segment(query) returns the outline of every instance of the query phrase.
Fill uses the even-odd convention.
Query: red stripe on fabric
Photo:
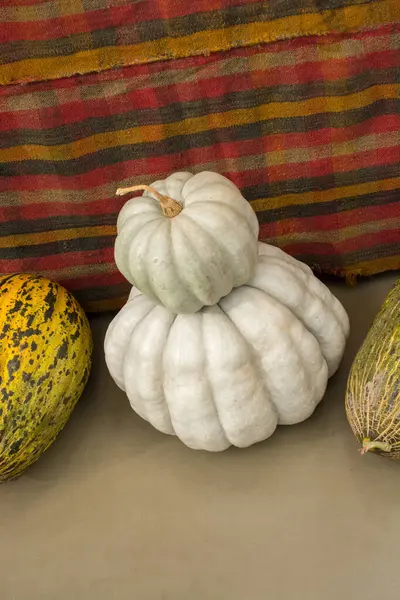
[[[396,203],[374,206],[367,206],[359,207],[355,209],[338,212],[326,215],[319,215],[308,217],[302,217],[277,221],[260,225],[260,239],[270,238],[299,233],[330,231],[337,231],[340,238],[340,231],[345,228],[388,219],[396,219],[400,218],[400,203]],[[300,205],[298,208],[300,214],[302,208]]]
[[[21,191],[28,191],[60,189],[69,190],[83,190],[93,188],[113,181],[117,182],[122,180],[126,177],[125,168],[131,167],[131,173],[134,173],[134,166],[137,161],[132,160],[117,164],[118,170],[114,164],[109,167],[100,167],[82,175],[74,176],[42,175],[16,175],[9,178],[0,178],[0,191],[4,192]]]
[[[308,38],[304,37],[280,41],[259,47],[243,47],[230,50],[229,54],[230,58],[241,57],[249,58],[254,55],[260,55],[279,54],[283,52],[292,52],[301,48],[323,44],[337,43],[348,39],[353,40],[362,40],[364,55],[376,54],[378,59],[380,52],[376,52],[374,45],[374,38],[379,37],[393,36],[400,31],[400,24],[387,25],[367,32],[348,34],[330,34],[323,38],[316,36]],[[168,61],[156,61],[152,63],[128,66],[118,69],[88,74],[84,76],[85,85],[96,85],[105,82],[117,81],[122,79],[131,80],[135,77],[140,77],[163,72],[170,67]],[[197,68],[220,63],[227,53],[217,52],[206,56],[193,56],[174,60],[171,64],[173,70],[185,70],[192,67]],[[71,88],[81,85],[82,79],[79,75],[73,78],[60,78],[55,80],[36,82],[29,84],[30,88],[38,92],[50,89],[59,90]],[[16,96],[27,93],[25,85],[19,86],[10,86],[1,91],[3,95]],[[329,77],[331,72],[328,67],[328,72],[324,74],[324,78]],[[342,60],[352,61],[351,57],[346,57]],[[347,78],[350,73],[344,74]],[[358,61],[356,56],[353,61]]]
[[[333,178],[335,173],[342,173],[348,171],[352,171],[364,168],[371,168],[386,164],[394,164],[400,161],[400,146],[390,148],[380,148],[376,150],[361,152],[355,154],[340,156],[300,163],[287,163],[277,166],[272,165],[268,166],[268,182],[287,181],[300,178],[315,177],[320,177],[332,174]]]
[[[80,99],[73,102],[63,102],[61,94],[59,98],[60,103],[55,106],[42,108],[39,106],[33,109],[3,112],[0,127],[1,132],[14,129],[9,120],[18,119],[18,128],[34,128],[48,130],[59,125],[75,123],[86,119],[120,115],[136,109],[154,109],[158,110],[175,102],[186,102],[224,97],[228,93],[245,91],[251,88],[251,79],[247,73],[230,76],[208,79],[204,81],[182,83],[168,86],[136,89],[132,81],[131,90],[119,95],[103,98],[97,98],[85,100]],[[79,95],[79,83],[76,88]]]
[[[73,279],[67,278],[61,278],[59,282],[72,291],[97,288],[102,287],[118,285],[126,282],[125,278],[118,271],[115,263],[110,265],[110,271],[105,273],[92,275],[88,274],[78,277],[74,275]]]
[[[46,189],[85,190],[113,182],[118,183],[130,177],[143,176],[143,181],[154,178],[158,175],[176,171],[189,170],[191,165],[212,164],[216,161],[222,161],[222,171],[235,182],[239,176],[246,186],[266,182],[266,173],[268,168],[268,181],[292,180],[301,177],[315,177],[380,165],[394,163],[400,160],[400,146],[392,148],[381,148],[377,150],[301,163],[287,163],[277,166],[270,165],[264,168],[247,171],[232,171],[228,160],[237,158],[266,153],[265,138],[236,142],[219,143],[215,146],[209,146],[202,148],[192,148],[184,152],[127,161],[100,167],[84,174],[73,176],[43,175],[18,175],[8,178],[0,178],[0,191],[16,191]],[[268,163],[268,155],[265,162]]]
[[[376,51],[370,54],[366,53],[354,58],[350,57],[334,58],[324,61],[319,60],[304,62],[300,62],[292,66],[284,66],[262,70],[249,71],[253,83],[256,87],[260,87],[266,84],[271,87],[288,84],[296,85],[321,81],[336,81],[345,80],[355,76],[362,72],[383,69],[388,69],[400,66],[400,54],[398,50],[389,50]]]
[[[44,4],[50,0],[3,0],[3,4],[5,8],[7,2],[12,6],[29,6],[33,5],[38,6]]]
[[[400,242],[400,229],[388,230],[373,233],[369,233],[346,240],[340,241],[334,244],[328,243],[307,242],[288,244],[283,244],[281,247],[289,254],[297,256],[307,255],[322,256],[342,255],[352,252],[366,250],[369,248],[374,249],[375,246]]]
[[[18,259],[0,259],[0,273],[4,274],[20,272],[32,272],[56,270],[78,265],[88,265],[100,263],[108,263],[113,262],[114,258],[113,242],[109,247],[101,249],[76,252],[67,252],[60,254],[54,254],[37,257],[29,257]]]
[[[328,128],[304,133],[274,134],[256,139],[236,142],[228,142],[202,148],[193,148],[178,154],[171,154],[166,156],[137,159],[134,164],[130,161],[121,164],[121,169],[117,166],[103,167],[101,172],[105,174],[107,169],[117,170],[116,178],[110,180],[118,182],[125,177],[124,173],[134,176],[142,173],[145,176],[171,171],[175,164],[180,171],[186,164],[199,164],[258,154],[266,154],[266,162],[268,162],[268,152],[298,148],[310,148],[357,139],[361,136],[366,135],[396,131],[400,128],[400,115],[385,115],[370,119],[354,126],[343,128]],[[92,178],[90,172],[79,176],[63,177],[49,175],[37,176],[16,176],[7,180],[3,178],[3,187],[0,180],[0,190],[67,189],[86,189],[101,184],[96,180],[97,174]],[[251,174],[246,178],[253,178]],[[106,177],[106,182],[111,178]]]
[[[335,173],[340,173],[389,164],[395,164],[400,161],[400,146],[390,148],[382,148],[365,152],[361,152],[353,154],[327,158],[299,163],[285,163],[281,165],[268,165],[268,154],[266,157],[266,167],[261,169],[233,171],[229,169],[229,163],[223,171],[225,176],[231,179],[238,185],[238,181],[240,178],[240,187],[245,187],[270,182],[289,181],[300,178],[319,177],[330,175],[334,178]],[[255,152],[257,155],[258,151],[256,146]],[[332,188],[335,184],[332,180]]]
[[[124,5],[102,10],[90,11],[57,17],[43,21],[25,21],[21,22],[15,21],[3,22],[0,32],[0,43],[6,43],[12,41],[37,41],[54,39],[67,36],[126,25],[131,25],[138,21],[138,11],[134,12],[131,5]]]
[[[351,140],[356,140],[363,136],[367,135],[397,131],[400,127],[400,114],[389,114],[370,118],[355,125],[341,128],[323,128],[308,132],[281,134],[272,134],[263,138],[265,140],[266,152],[278,150],[287,150],[295,148],[311,148],[334,143],[339,143]]]
[[[400,218],[400,203],[396,203],[374,206],[366,206],[352,210],[348,210],[326,215],[318,215],[310,217],[302,217],[291,219],[286,219],[269,223],[265,223],[260,226],[260,237],[263,238],[299,233],[316,231],[326,231],[339,230],[351,226],[359,225],[370,222],[394,218]],[[98,213],[100,218],[98,224],[101,225],[101,213],[92,212],[87,205],[74,204],[64,207],[69,211],[67,214],[90,216],[96,216]],[[48,218],[54,216],[49,213],[47,205],[37,206],[30,207],[35,209],[34,214],[28,215],[30,219]],[[115,223],[117,219],[117,213],[122,207],[125,201],[119,198],[117,207],[114,201],[108,202],[114,210],[115,214]],[[13,220],[19,217],[17,210],[14,214],[10,214],[6,220]],[[20,218],[26,219],[28,217],[23,216],[19,213]],[[298,211],[301,213],[301,206]]]
[[[61,90],[80,86],[84,80],[85,86],[96,85],[106,82],[112,82],[121,80],[125,80],[129,81],[136,77],[143,77],[163,72],[171,67],[174,71],[184,71],[192,67],[197,68],[218,62],[227,53],[221,52],[217,52],[206,56],[190,56],[185,58],[173,60],[170,66],[168,61],[156,61],[149,63],[131,65],[117,69],[106,70],[98,73],[91,73],[80,76],[62,78],[51,80],[33,82],[16,86],[8,86],[4,88],[0,88],[0,95],[11,96],[25,95],[27,85],[33,90],[40,92],[50,90]],[[256,47],[243,47],[229,50],[231,57],[242,57],[260,53],[260,49]],[[268,52],[267,45],[265,52]]]
[[[400,52],[388,50],[353,62],[345,59],[340,61],[347,74],[333,70],[331,61],[300,64],[295,67],[272,68],[265,71],[251,71],[224,76],[211,76],[203,80],[182,82],[157,88],[153,87],[135,88],[134,81],[130,85],[130,91],[110,97],[63,102],[62,94],[58,95],[59,105],[52,107],[37,107],[33,109],[3,112],[3,117],[0,122],[0,131],[8,131],[15,128],[14,120],[18,119],[18,128],[36,128],[46,130],[60,125],[84,121],[89,118],[101,118],[106,116],[119,115],[137,109],[159,109],[179,100],[181,102],[222,98],[227,94],[266,87],[264,93],[267,100],[269,88],[273,92],[274,87],[278,85],[303,84],[321,81],[322,71],[324,80],[338,80],[373,69],[400,66]],[[75,81],[75,87],[79,96],[80,81]]]
[[[39,21],[3,22],[0,37],[1,42],[21,40],[40,40],[55,39],[59,37],[61,31],[63,36],[91,32],[97,30],[123,26],[133,26],[143,22],[158,20],[167,21],[174,18],[200,13],[205,13],[215,10],[220,10],[226,7],[226,3],[222,0],[196,0],[196,2],[170,2],[166,3],[160,2],[156,3],[151,0],[143,1],[139,3],[130,3],[119,6],[110,5],[107,9],[71,14]],[[255,0],[230,0],[229,5],[233,6],[238,5],[253,4]]]
[[[80,216],[101,216],[118,212],[126,201],[126,198],[117,197],[107,198],[91,202],[87,201],[83,201],[80,203],[68,201],[67,197],[64,202],[51,202],[35,203],[20,205],[15,205],[4,207],[0,207],[0,223],[3,222],[21,220],[32,220],[45,218],[69,216],[69,215]],[[102,225],[101,220],[98,225]]]

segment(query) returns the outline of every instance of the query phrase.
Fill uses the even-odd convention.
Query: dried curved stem
[[[182,205],[174,199],[162,194],[155,189],[151,186],[143,184],[130,187],[122,188],[118,188],[115,195],[121,196],[131,192],[144,190],[149,191],[156,197],[160,204],[162,210],[165,216],[172,218],[178,215],[182,210]]]
[[[384,452],[389,452],[393,449],[389,443],[380,441],[371,441],[367,439],[364,439],[362,443],[362,447],[360,451],[362,455],[370,451],[375,449],[380,450]]]

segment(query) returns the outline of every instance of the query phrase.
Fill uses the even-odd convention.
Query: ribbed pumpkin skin
[[[233,445],[242,449],[266,439],[273,434],[277,426],[298,423],[309,418],[324,395],[328,378],[336,372],[342,357],[349,331],[348,317],[342,305],[313,274],[310,268],[275,247],[259,243],[259,255],[254,277],[245,285],[235,289],[215,306],[203,308],[195,314],[174,314],[133,288],[128,302],[110,324],[104,342],[106,363],[113,379],[127,395],[133,409],[160,431],[177,436],[190,448],[215,452],[222,451]]]
[[[346,411],[349,422],[355,435],[362,445],[364,452],[370,450],[390,458],[400,458],[400,280],[398,280],[386,299],[352,365],[348,382],[346,398]],[[373,445],[378,442],[378,446]]]
[[[44,278],[23,274],[0,277],[0,482],[17,477],[41,455],[52,443],[67,421],[86,384],[90,372],[92,344],[90,326],[84,313],[72,295],[59,285]]]

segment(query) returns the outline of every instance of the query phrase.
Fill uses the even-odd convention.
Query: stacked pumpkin
[[[313,274],[310,268],[277,248],[258,242],[258,222],[249,204],[231,181],[216,173],[204,172],[194,175],[184,172],[149,185],[118,190],[119,195],[144,189],[142,197],[130,199],[123,207],[118,218],[115,257],[118,268],[133,285],[128,302],[110,324],[105,341],[106,362],[111,375],[119,387],[126,392],[133,409],[160,431],[177,436],[190,448],[220,451],[230,446],[247,447],[272,435],[278,424],[295,424],[309,417],[324,395],[328,379],[337,369],[342,357],[349,330],[348,317],[342,305]]]

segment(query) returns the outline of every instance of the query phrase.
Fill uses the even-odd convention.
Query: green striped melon
[[[87,382],[91,365],[92,340],[89,323],[83,311],[71,294],[58,284],[42,277],[26,274],[0,276],[0,483],[19,476],[47,450],[66,423]]]
[[[361,453],[372,451],[390,458],[400,458],[400,278],[386,299],[353,363],[349,377],[346,396],[346,411],[349,422],[357,439],[361,445]]]

